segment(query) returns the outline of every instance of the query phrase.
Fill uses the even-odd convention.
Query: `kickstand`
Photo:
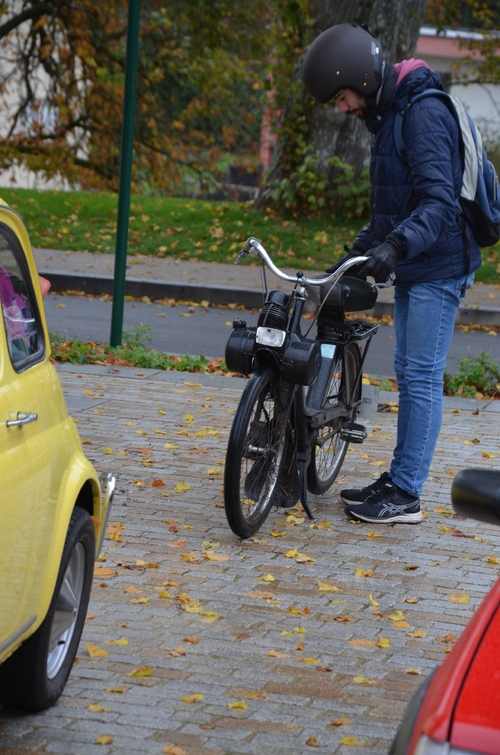
[[[307,452],[298,452],[297,459],[299,473],[300,489],[300,499],[303,507],[308,517],[312,520],[315,518],[310,509],[307,500],[307,483],[306,472]]]

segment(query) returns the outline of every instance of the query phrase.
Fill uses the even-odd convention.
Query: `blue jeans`
[[[396,342],[395,346],[394,365],[399,391],[399,405],[397,429],[397,444],[394,451],[390,471],[391,480],[404,490],[419,497],[428,474],[442,422],[443,392],[443,379],[447,355],[452,339],[457,308],[463,299],[461,291],[465,280],[465,287],[470,288],[475,277],[471,274],[467,277],[395,285],[394,321]]]

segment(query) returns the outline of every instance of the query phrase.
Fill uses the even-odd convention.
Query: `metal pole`
[[[120,163],[116,244],[110,346],[116,346],[121,345],[123,321],[128,235],[133,148],[136,92],[136,82],[139,40],[140,10],[141,0],[129,0],[126,52],[122,133]]]

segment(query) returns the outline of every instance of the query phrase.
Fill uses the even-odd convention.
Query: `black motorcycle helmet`
[[[325,30],[313,41],[308,50],[303,65],[303,77],[306,88],[319,103],[324,104],[336,96],[341,89],[349,89],[365,97],[369,97],[377,92],[382,80],[382,53],[380,41],[371,34],[368,29],[351,23],[343,23]]]

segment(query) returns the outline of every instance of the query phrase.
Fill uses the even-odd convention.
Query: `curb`
[[[219,305],[237,304],[248,309],[260,308],[263,302],[261,290],[210,284],[204,285],[174,281],[155,281],[139,278],[127,278],[125,282],[125,295],[139,298],[145,296],[155,299],[171,298],[175,300],[199,302],[204,301]],[[103,276],[87,274],[39,270],[40,275],[50,280],[52,292],[75,290],[94,295],[113,294],[113,276]],[[475,324],[491,326],[500,326],[500,308],[486,307],[472,307],[460,306],[457,313],[456,325],[466,325]],[[368,313],[375,317],[393,316],[394,303],[390,301],[378,301]],[[314,309],[316,305],[310,305],[306,309]]]

